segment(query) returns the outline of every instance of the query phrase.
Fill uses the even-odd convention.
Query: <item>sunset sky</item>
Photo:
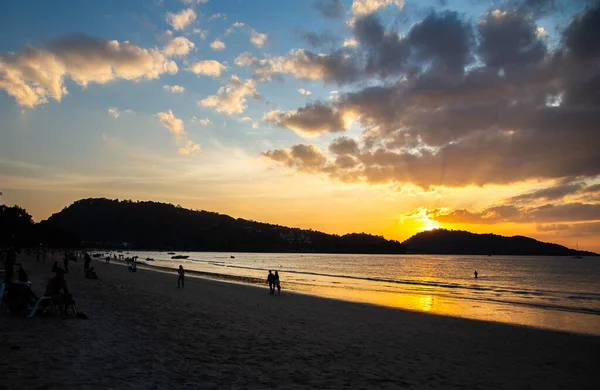
[[[337,233],[366,232],[401,241],[422,230],[441,227],[507,235],[522,235],[600,253],[600,3],[574,0],[483,1],[479,0],[200,0],[6,1],[0,3],[0,185],[2,203],[23,206],[39,221],[80,198],[93,197],[162,201],[259,221]]]

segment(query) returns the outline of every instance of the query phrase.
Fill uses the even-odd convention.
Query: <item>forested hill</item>
[[[79,200],[47,219],[49,225],[76,233],[85,246],[115,246],[126,242],[134,249],[167,249],[209,251],[274,252],[364,253],[404,253],[406,249],[397,241],[387,240],[382,237],[365,234],[349,234],[341,236],[323,233],[317,231],[292,228],[246,220],[212,212],[191,210],[165,203],[122,201],[98,198]]]
[[[556,244],[541,242],[534,239],[522,236],[507,237],[493,234],[477,234],[465,231],[459,231],[440,229],[430,231],[422,232],[417,234],[402,243],[407,247],[408,253],[439,254],[462,254],[485,255],[539,255],[572,256],[576,255],[587,256],[598,256],[594,252],[578,251]]]

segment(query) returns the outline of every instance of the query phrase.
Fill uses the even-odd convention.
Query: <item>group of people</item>
[[[22,264],[16,262],[17,258],[17,250],[13,248],[0,252],[4,260],[4,282],[6,286],[6,294],[3,298],[6,303],[8,308],[13,312],[19,312],[24,309],[34,305],[38,299],[31,289],[31,285],[28,281],[28,276],[24,269]],[[44,293],[44,297],[50,297],[53,305],[55,305],[59,308],[61,315],[66,315],[66,311],[74,302],[72,296],[69,292],[64,276],[65,272],[63,268],[58,267],[56,260],[52,267],[52,271],[55,275],[49,280]],[[14,265],[19,265],[19,269],[17,277],[18,281],[14,280]]]
[[[267,279],[267,283],[269,284],[270,294],[274,295],[275,289],[277,289],[278,293],[280,296],[281,286],[278,271],[277,271],[273,274],[271,270],[269,270],[269,273]]]

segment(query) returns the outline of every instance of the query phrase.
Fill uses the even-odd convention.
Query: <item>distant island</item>
[[[276,225],[247,220],[213,212],[192,210],[170,204],[148,201],[114,200],[102,198],[90,198],[77,201],[45,220],[36,224],[25,210],[17,206],[0,206],[2,221],[0,228],[0,243],[13,243],[20,246],[33,246],[41,243],[53,247],[127,248],[131,249],[232,252],[317,253],[403,254],[407,253],[430,254],[517,255],[598,256],[594,253],[574,250],[557,244],[545,243],[524,236],[507,237],[491,234],[476,234],[468,232],[439,229],[418,233],[402,243],[379,236],[362,233],[339,235]]]

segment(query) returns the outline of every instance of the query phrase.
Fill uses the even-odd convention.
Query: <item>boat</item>
[[[571,257],[574,259],[580,259],[584,258],[580,255],[578,254]],[[579,247],[577,242],[577,251],[579,254]]]
[[[175,252],[168,252],[167,254],[171,255],[175,255]]]
[[[144,260],[149,261],[154,261],[154,259],[152,258],[147,258]]]
[[[230,258],[234,259],[236,257],[234,256],[230,256]]]
[[[186,259],[190,256],[180,255],[175,255],[177,256],[172,256],[171,259]]]

